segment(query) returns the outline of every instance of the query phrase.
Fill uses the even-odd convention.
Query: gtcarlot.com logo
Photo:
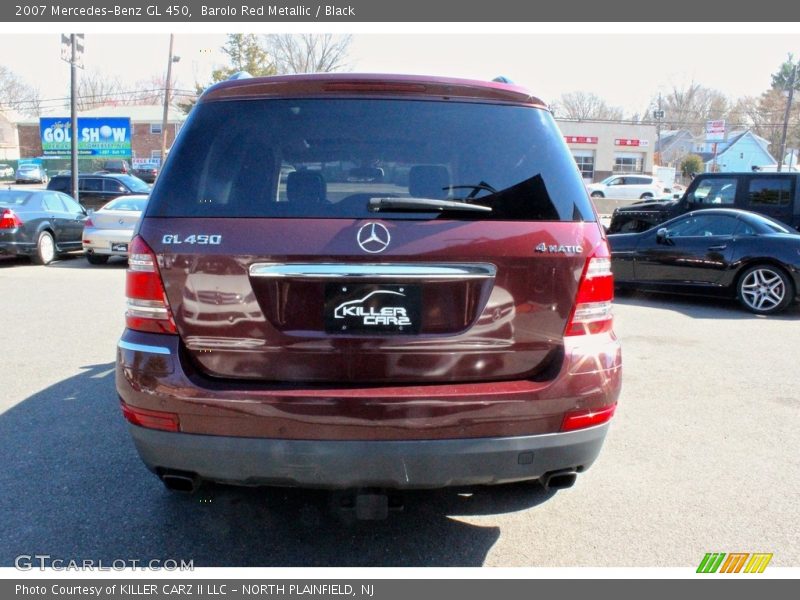
[[[99,560],[89,559],[73,559],[55,558],[48,554],[35,554],[33,555],[20,555],[15,558],[14,567],[19,570],[28,571],[35,569],[42,570],[51,569],[57,571],[123,571],[129,569],[177,571],[194,571],[193,559],[189,561],[170,559],[152,559],[148,560],[130,559]]]
[[[695,572],[699,573],[763,573],[773,556],[773,553],[706,553]]]

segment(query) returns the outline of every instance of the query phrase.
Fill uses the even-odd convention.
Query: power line
[[[107,99],[119,96],[130,96],[134,97],[147,94],[160,93],[164,93],[167,88],[154,88],[150,89],[142,89],[127,91],[102,92],[91,94],[86,94],[77,96],[79,101],[87,101],[92,100]],[[70,97],[60,97],[56,98],[20,100],[0,103],[0,106],[8,108],[16,108],[27,106],[33,108],[42,107],[42,105],[47,105],[60,106],[70,101]],[[180,89],[175,89],[171,88],[169,92],[184,95],[196,95],[196,90]]]

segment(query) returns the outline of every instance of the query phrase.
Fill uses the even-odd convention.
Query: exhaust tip
[[[545,490],[553,490],[566,489],[571,487],[575,484],[577,477],[577,471],[573,469],[566,469],[568,470],[556,471],[547,473],[540,478],[540,483]]]
[[[197,475],[186,473],[165,472],[161,474],[161,479],[164,485],[168,490],[178,492],[190,494],[196,492],[200,485],[200,481]]]

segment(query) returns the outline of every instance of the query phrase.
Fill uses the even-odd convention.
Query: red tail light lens
[[[0,215],[0,229],[12,229],[23,225],[23,221],[19,217],[13,210],[9,209],[4,209]]]
[[[127,300],[126,323],[127,327],[134,330],[159,333],[178,333],[172,316],[158,268],[156,256],[150,248],[141,237],[137,236],[132,240],[129,250],[128,269],[126,275],[126,292]]]
[[[572,431],[602,424],[608,421],[614,416],[617,404],[600,408],[575,411],[567,413],[564,417],[561,429],[563,431]]]
[[[94,227],[94,224],[91,218],[87,218],[84,222],[84,227]]]
[[[147,428],[175,432],[179,431],[179,418],[177,414],[166,412],[149,410],[130,406],[121,401],[121,406],[123,414],[126,420],[132,424]]]
[[[576,304],[566,329],[565,335],[570,336],[594,334],[610,331],[612,327],[613,276],[611,270],[611,263],[607,249],[604,244],[587,262],[584,272],[581,278],[576,299]]]

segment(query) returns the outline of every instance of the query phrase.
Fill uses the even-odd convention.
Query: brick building
[[[131,159],[140,159],[156,162],[160,161],[161,136],[163,105],[142,105],[140,106],[108,106],[80,112],[79,117],[100,117],[131,118]],[[38,157],[42,155],[41,139],[38,118],[28,118],[17,123],[20,157]],[[171,147],[176,135],[186,118],[182,111],[170,107],[167,123],[167,148]],[[42,116],[68,117],[69,110],[56,113]]]

